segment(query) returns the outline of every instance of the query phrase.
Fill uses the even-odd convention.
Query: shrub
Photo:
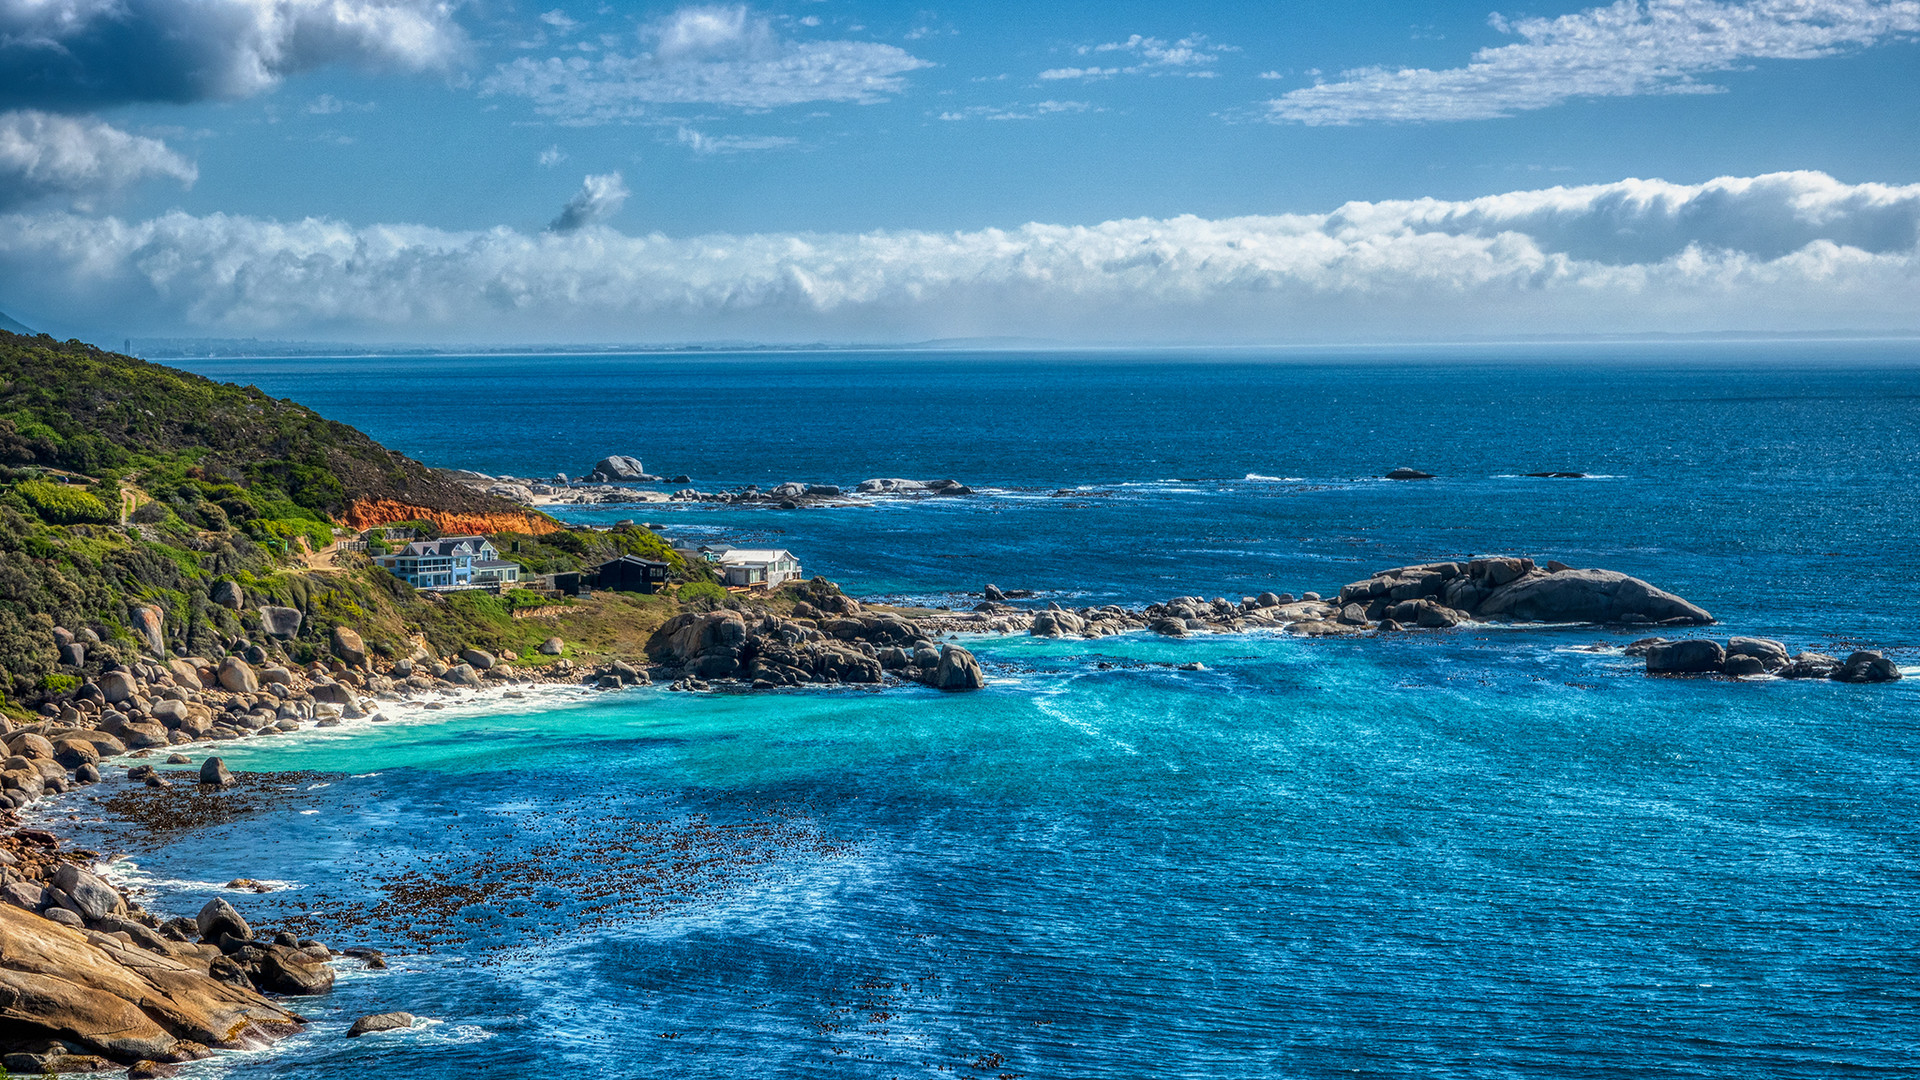
[[[41,519],[57,524],[110,523],[117,521],[116,515],[93,493],[82,488],[40,480],[29,480],[16,485],[15,489]]]
[[[682,603],[700,610],[711,610],[724,605],[731,597],[725,588],[711,582],[688,582],[678,587],[676,597]]]

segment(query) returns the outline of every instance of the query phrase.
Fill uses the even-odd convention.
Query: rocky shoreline
[[[956,497],[975,494],[973,487],[952,479],[924,481],[900,478],[870,478],[849,487],[832,484],[789,481],[765,487],[753,483],[723,490],[703,490],[689,486],[666,492],[622,485],[641,484],[691,484],[688,476],[661,477],[638,471],[639,462],[630,458],[604,459],[589,475],[575,478],[561,474],[549,479],[489,475],[465,470],[447,470],[448,477],[483,494],[531,507],[646,504],[651,503],[699,503],[791,509],[872,506],[876,499],[910,499]]]
[[[608,688],[665,683],[674,691],[763,690],[822,684],[885,686],[912,683],[944,691],[976,691],[988,683],[978,659],[953,640],[961,634],[1096,638],[1141,631],[1174,639],[1267,630],[1309,638],[1446,630],[1478,624],[1522,623],[1674,628],[1710,625],[1714,617],[1698,606],[1626,574],[1506,556],[1388,568],[1345,586],[1334,595],[1269,593],[1236,599],[1182,596],[1142,607],[1020,607],[1015,594],[987,585],[972,610],[907,610],[861,603],[821,580],[798,585],[787,611],[748,599],[676,615],[652,634],[644,662],[615,657],[577,665],[556,637],[543,644],[538,668],[473,647],[439,657],[419,645],[410,656],[377,664],[355,631],[337,628],[326,659],[295,665],[281,645],[294,610],[261,609],[262,641],[233,640],[225,655],[115,662],[26,725],[0,719],[0,812],[10,815],[43,797],[98,782],[107,760],[170,753],[165,765],[192,765],[177,749],[361,721],[381,723],[403,708],[436,711],[473,693],[513,700],[540,684]],[[327,991],[340,960],[383,966],[372,950],[335,952],[319,941],[253,928],[224,900],[212,900],[192,920],[149,912],[102,877],[96,852],[66,851],[49,831],[20,828],[0,839],[0,1007],[7,1019],[4,1067],[15,1073],[128,1067],[132,1076],[157,1076],[218,1048],[258,1045],[300,1028],[305,1020],[268,995],[299,996]],[[1767,640],[1646,637],[1626,648],[1655,675],[1703,674],[1882,682],[1900,678],[1899,669],[1879,653],[1859,651],[1842,660]],[[167,775],[145,760],[128,767],[126,780],[158,789],[188,782],[217,793],[235,782],[219,757],[206,757],[196,773]],[[89,648],[87,630],[55,634],[62,650]],[[364,1019],[363,1031],[406,1025],[394,1014]]]

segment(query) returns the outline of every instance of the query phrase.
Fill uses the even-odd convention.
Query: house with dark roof
[[[613,591],[653,594],[666,583],[670,567],[668,563],[645,559],[630,553],[602,563],[593,572],[592,587]]]

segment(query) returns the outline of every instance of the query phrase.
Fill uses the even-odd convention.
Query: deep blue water
[[[235,1075],[449,1076],[495,1071],[587,1076],[1778,1077],[1903,1074],[1920,1056],[1918,681],[1883,687],[1647,679],[1594,631],[1530,627],[1334,642],[1252,635],[1195,642],[976,640],[994,684],[973,696],[903,690],[692,696],[645,689],[508,711],[469,711],[223,748],[235,768],[334,772],[244,825],[152,842],[119,836],[161,906],[189,912],[236,874],[297,886],[235,901],[259,918],[379,905],[411,874],[497,889],[443,922],[396,907],[322,936],[395,950],[392,973],[351,975],[331,997],[301,1003],[320,1023],[278,1051],[217,1064]],[[806,512],[655,506],[582,515],[642,518],[689,537],[765,538],[858,592],[958,604],[988,580],[1090,602],[1334,588],[1379,566],[1509,551],[1634,572],[1706,605],[1725,625],[1831,651],[1868,643],[1920,664],[1920,587],[1912,570],[1920,358],[1910,346],[1775,345],[1265,356],[881,355],[206,361],[195,369],[297,399],[434,464],[525,474],[581,471],[614,452],[703,485],[953,476],[984,490],[973,498]],[[419,1031],[344,1042],[346,1020],[402,1007],[437,1021]],[[1370,479],[1399,464],[1440,474],[1419,484]],[[1585,481],[1524,478],[1548,468],[1594,473]]]

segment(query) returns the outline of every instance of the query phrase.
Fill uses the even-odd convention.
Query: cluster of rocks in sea
[[[974,495],[972,487],[953,479],[926,481],[898,478],[871,478],[849,488],[834,484],[791,481],[769,486],[750,484],[723,490],[703,490],[687,486],[669,493],[634,489],[630,484],[690,484],[687,475],[666,477],[645,473],[637,459],[617,456],[601,460],[586,476],[571,479],[563,473],[547,480],[484,474],[467,470],[448,470],[446,474],[479,492],[528,506],[621,504],[670,501],[741,505],[766,505],[784,509],[866,505],[874,498],[917,498]]]
[[[194,918],[166,918],[147,909],[95,872],[93,852],[60,850],[61,840],[43,829],[21,828],[0,840],[0,1066],[13,1076],[97,1072],[123,1066],[131,1078],[173,1076],[182,1063],[209,1057],[215,1049],[254,1048],[304,1028],[307,1020],[266,995],[299,997],[325,993],[335,985],[334,962],[348,956],[370,967],[385,967],[377,950],[351,949],[339,954],[321,942],[274,930],[256,931],[225,898],[212,898]],[[243,889],[250,882],[234,881],[228,888]]]
[[[1896,663],[1877,650],[1855,650],[1843,659],[1810,650],[1791,654],[1786,644],[1769,638],[1733,637],[1725,643],[1703,638],[1672,640],[1662,637],[1648,637],[1630,643],[1625,654],[1644,658],[1649,675],[1696,675],[1715,674],[1736,677],[1769,676],[1786,679],[1825,679],[1849,683],[1880,683],[1897,681],[1903,677]]]
[[[1490,557],[1390,568],[1343,587],[1336,597],[1267,593],[1239,598],[1183,596],[1135,610],[1115,605],[1066,609],[1051,601],[1043,611],[1010,605],[1010,595],[989,584],[972,612],[940,615],[934,628],[943,632],[1026,633],[1036,636],[1098,637],[1141,629],[1176,637],[1199,633],[1237,633],[1252,629],[1279,629],[1309,637],[1372,632],[1450,628],[1477,621],[1683,626],[1702,625],[1715,621],[1704,609],[1636,578],[1614,571],[1572,568],[1554,561],[1540,567],[1530,558]]]
[[[764,610],[744,611],[730,609],[683,613],[665,623],[647,644],[650,657],[676,678],[675,688],[703,689],[716,680],[738,681],[760,690],[819,683],[881,684],[891,679],[920,683],[941,690],[970,690],[984,687],[987,679],[970,650],[936,640],[937,635],[915,621],[891,612],[866,612],[858,601],[840,595],[821,599],[821,606],[805,601],[795,604],[790,617]]]

